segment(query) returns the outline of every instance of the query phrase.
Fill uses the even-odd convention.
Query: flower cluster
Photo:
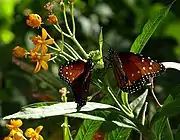
[[[27,137],[31,139],[28,140],[43,140],[43,137],[39,134],[43,128],[43,126],[39,126],[34,130],[33,128],[29,128],[25,131],[25,135],[24,137],[23,132],[20,128],[23,124],[21,120],[19,119],[17,120],[10,120],[10,124],[6,124],[6,126],[10,131],[9,135],[2,140],[27,140],[26,136]]]
[[[47,63],[50,59],[52,54],[48,53],[48,45],[50,45],[54,43],[54,39],[52,38],[51,37],[44,28],[41,27],[42,21],[41,17],[37,14],[30,14],[27,20],[26,21],[27,25],[28,25],[33,28],[37,27],[38,28],[42,28],[42,33],[41,37],[40,35],[32,37],[30,37],[30,39],[33,43],[35,46],[33,49],[28,52],[27,50],[19,46],[16,46],[13,50],[13,56],[20,58],[24,57],[24,56],[29,58],[31,61],[36,63],[36,68],[35,66],[34,72],[38,72],[41,68],[41,67],[45,70],[49,69],[48,68],[48,64]],[[57,21],[53,14],[48,20],[49,22],[53,23],[56,21]]]

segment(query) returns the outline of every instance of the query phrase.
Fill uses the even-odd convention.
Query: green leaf
[[[117,127],[119,128],[117,128],[110,133],[108,135],[108,140],[126,140],[129,136],[131,132],[131,129],[123,128]]]
[[[160,120],[161,115],[160,117],[160,112],[162,108],[160,108],[153,117],[150,124],[151,124],[151,126],[155,125],[155,122],[156,124],[159,118]],[[163,106],[167,105],[173,101],[173,98],[171,94],[170,94],[165,101]],[[161,116],[164,117],[166,116]]]
[[[175,138],[173,139],[178,140],[179,140],[180,136],[180,125],[179,125],[175,133]]]
[[[138,129],[136,128],[135,128],[133,123],[131,122],[128,123],[130,124],[120,121],[122,120],[117,121],[115,120],[111,120],[108,118],[104,116],[102,117],[88,114],[82,113],[74,113],[70,114],[66,114],[66,116],[71,117],[77,118],[88,119],[93,120],[97,121],[95,120],[100,121],[106,121],[111,122],[115,124],[120,127],[127,128],[132,128],[136,130]]]
[[[57,104],[57,102],[40,102],[36,103],[28,105],[22,107],[22,109],[29,108],[37,108],[43,106],[51,106],[49,105]]]
[[[160,108],[157,113],[154,116],[151,121],[151,126],[153,126],[152,128],[154,131],[156,135],[156,138],[159,140],[163,139],[165,140],[167,137],[167,140],[168,140],[169,137],[169,140],[173,139],[172,138],[172,134],[170,133],[172,133],[169,126],[169,121],[167,117],[166,116],[162,116],[160,117],[159,113],[161,110]],[[170,94],[164,103],[163,107],[164,106],[170,104],[173,100],[172,96]],[[165,136],[166,135],[168,136]]]
[[[102,123],[101,121],[84,120],[84,121],[80,128],[79,129],[79,130],[75,138],[75,140],[92,140],[92,138],[94,134],[94,133],[99,127]]]
[[[36,108],[25,108],[18,112],[8,116],[7,116],[2,119],[11,119],[15,118],[28,119],[35,119],[47,117],[53,116],[64,115],[68,113],[72,113],[77,112],[76,106],[77,108],[77,103],[73,102],[68,102],[66,103],[60,103],[48,106],[43,106]],[[119,111],[119,109],[110,105],[98,103],[92,102],[87,102],[87,104],[83,107],[82,107],[80,111],[91,111],[97,109],[114,109],[118,111]]]
[[[130,106],[133,111],[136,118],[137,118],[146,100],[146,98],[148,94],[148,88],[143,94],[138,97],[133,101],[130,103]]]
[[[79,129],[77,134],[75,140],[92,140],[95,133],[98,129],[102,126],[103,122],[97,121],[88,120],[84,120],[84,121]],[[111,96],[108,93],[106,89],[106,88],[102,91],[105,93],[107,93],[101,101],[102,103],[106,103],[114,105],[115,103]],[[103,114],[98,111],[95,115],[94,113],[95,116],[99,116],[108,118],[109,114],[109,112],[103,112]],[[116,96],[120,97],[117,95],[116,95]]]
[[[166,7],[160,11],[150,19],[148,21],[143,28],[143,30],[141,34],[137,37],[132,46],[130,51],[133,52],[140,53],[146,44],[149,39],[152,35],[160,23],[166,16],[170,9],[172,5],[175,1],[174,1]]]
[[[169,122],[169,121],[167,117],[164,125],[164,128],[161,135],[163,135],[160,137],[162,138],[158,140],[174,140],[173,136]]]
[[[161,117],[165,116],[168,117],[176,115],[180,113],[180,99],[177,99],[175,100],[170,103],[166,105],[163,105],[163,106],[158,113],[158,116]]]

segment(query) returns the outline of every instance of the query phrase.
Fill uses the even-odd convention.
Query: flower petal
[[[38,27],[40,27],[42,23],[42,21],[41,17],[37,14],[30,14],[27,20],[26,21],[27,25],[33,27],[33,28]]]
[[[21,58],[22,57],[26,55],[26,49],[23,48],[19,46],[16,46],[13,50],[13,56]]]
[[[54,40],[55,39],[51,38],[47,40],[46,39],[46,44],[53,44]]]
[[[19,132],[15,133],[13,138],[15,139],[13,140],[23,140],[23,134]]]
[[[35,48],[31,50],[33,53],[34,51],[34,53],[39,51],[41,47],[40,43],[39,45],[35,46]]]
[[[23,123],[22,122],[19,118],[18,120],[12,120],[11,124],[12,122],[12,126],[13,125],[17,127],[23,126],[22,125]]]
[[[44,140],[44,138],[40,135],[39,134],[39,139],[37,140]]]
[[[48,65],[46,61],[42,60],[41,61],[41,65],[44,70],[48,70]]]
[[[39,134],[43,128],[43,126],[38,126],[35,130],[35,132]]]
[[[8,124],[6,124],[6,127],[10,130],[14,129],[13,128],[13,126]]]
[[[41,64],[38,60],[36,66],[34,70],[35,73],[39,71],[41,67]]]
[[[33,128],[28,128],[25,133],[25,136],[28,137],[32,137],[32,136],[35,132]]]
[[[41,48],[42,50],[41,51],[42,55],[45,55],[48,50],[47,46],[45,45],[47,44],[42,44]]]
[[[8,136],[9,137],[4,137],[4,139],[2,140],[14,140],[12,138]]]
[[[42,29],[42,40],[45,40],[47,37],[47,32],[43,27]]]
[[[43,56],[42,55],[42,60],[47,61],[51,58],[51,54],[47,54]]]

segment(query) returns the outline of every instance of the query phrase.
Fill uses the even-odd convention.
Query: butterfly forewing
[[[118,84],[123,91],[127,92],[132,93],[142,88],[149,79],[150,78],[152,78],[158,75],[164,71],[165,69],[165,68],[162,64],[150,59],[149,57],[144,57],[143,55],[131,53],[132,52],[124,52],[116,53],[115,51],[111,50],[110,51],[109,56],[112,64],[114,73]]]
[[[90,79],[92,64],[91,60],[89,60],[86,62],[85,62],[81,60],[78,60],[71,62],[64,66],[61,66],[59,70],[59,74],[61,78],[65,79],[70,83],[75,100],[76,104],[77,102],[77,107],[78,109],[85,105],[87,101],[87,95],[89,88],[90,83]]]
[[[85,62],[81,60],[76,60],[78,61],[67,62],[69,63],[64,66],[61,66],[59,69],[59,75],[63,77],[64,78],[70,82],[68,83],[72,83],[79,75],[81,75],[84,71]]]

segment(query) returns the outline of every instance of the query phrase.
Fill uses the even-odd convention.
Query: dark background
[[[33,29],[27,26],[25,21],[26,17],[26,14],[30,12],[39,14],[43,18],[44,26],[55,40],[59,40],[60,34],[55,31],[45,20],[48,14],[47,10],[42,7],[49,1],[45,0],[2,0],[0,3],[0,81],[0,139],[8,134],[7,128],[3,128],[5,122],[1,118],[5,116],[17,112],[21,106],[43,100],[42,97],[34,98],[34,94],[50,95],[58,100],[57,97],[60,98],[57,87],[49,86],[49,84],[38,78],[31,73],[29,73],[21,69],[16,65],[12,63],[12,50],[17,44],[27,49],[31,49],[33,46],[28,37],[41,32],[39,30]],[[158,11],[171,2],[170,0],[115,0],[111,1],[107,0],[75,0],[75,7],[76,29],[76,38],[87,52],[98,49],[98,38],[100,27],[103,27],[104,42],[103,55],[106,56],[108,47],[110,46],[119,51],[129,51],[132,43],[141,31],[144,25],[150,17],[151,17]],[[180,1],[176,1],[173,5],[167,17],[163,21],[152,36],[141,53],[159,61],[171,61],[180,62],[180,8],[179,10]],[[167,70],[162,76],[155,79],[155,91],[159,100],[162,103],[171,92],[175,93],[179,92],[178,88],[180,81],[180,72],[173,70]],[[55,117],[50,119],[36,120],[24,120],[24,128],[33,127],[42,124],[45,126],[43,136],[48,135],[48,139],[56,139],[55,136],[61,136],[62,131],[60,125],[62,124],[63,118],[59,117]],[[49,71],[55,78],[59,78],[57,74],[58,70],[58,64],[51,63]],[[70,125],[72,126],[72,130],[77,129],[80,124],[81,120],[76,121],[76,119],[70,119]],[[173,129],[177,129],[179,122],[178,116],[171,119],[171,125]],[[55,10],[61,26],[65,27],[60,11],[57,6]],[[27,59],[21,59],[26,63],[32,64]],[[65,40],[73,46],[75,45],[69,40]],[[150,97],[149,97],[151,102],[155,101]],[[70,17],[68,22],[71,22]]]

